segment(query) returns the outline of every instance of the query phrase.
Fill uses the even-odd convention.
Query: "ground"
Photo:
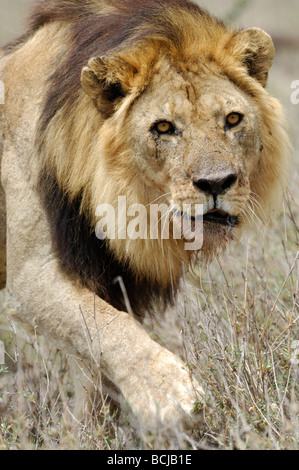
[[[260,226],[255,221],[251,237],[218,262],[214,262],[209,268],[198,269],[197,279],[186,280],[176,314],[170,311],[162,325],[147,324],[151,334],[182,357],[205,388],[208,402],[213,408],[212,414],[206,416],[203,427],[189,435],[180,436],[178,442],[166,442],[162,436],[152,436],[143,442],[137,438],[126,415],[122,414],[118,420],[110,411],[107,403],[103,404],[101,413],[93,417],[93,421],[81,424],[79,436],[67,423],[72,409],[73,387],[68,371],[68,358],[37,337],[26,338],[24,331],[15,334],[4,312],[0,317],[0,339],[4,341],[7,353],[5,366],[0,366],[0,449],[67,449],[176,448],[299,449],[299,335],[298,298],[299,184],[298,162],[299,152],[299,104],[291,103],[291,84],[299,78],[299,6],[297,0],[262,0],[202,0],[200,4],[207,7],[211,12],[235,23],[241,27],[258,26],[269,32],[274,38],[277,50],[277,57],[270,76],[269,89],[284,105],[294,148],[292,166],[284,209],[278,213],[268,237],[264,237]],[[22,33],[30,0],[2,0],[0,8],[0,46]],[[0,305],[5,296],[0,293]]]

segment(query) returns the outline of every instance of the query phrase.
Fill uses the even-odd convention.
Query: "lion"
[[[194,413],[196,403],[204,402],[204,391],[185,363],[150,337],[141,323],[147,314],[158,315],[175,302],[183,274],[197,263],[206,262],[223,251],[249,229],[252,214],[265,224],[279,204],[288,169],[288,139],[281,105],[265,88],[275,52],[271,37],[259,28],[240,30],[229,27],[189,0],[50,0],[35,4],[27,33],[3,49],[0,65],[0,77],[5,86],[5,104],[2,108],[3,149],[1,175],[6,208],[0,217],[7,219],[6,256],[2,235],[1,272],[5,271],[7,309],[12,319],[33,328],[66,353],[98,365],[103,384],[107,383],[118,401],[127,403],[141,425],[147,430],[178,428],[182,425],[191,428],[202,419],[201,413]],[[125,196],[127,205],[141,204],[148,209],[156,201],[178,208],[170,218],[170,226],[187,218],[193,227],[196,221],[195,205],[202,206],[203,240],[200,249],[186,251],[185,238],[163,237],[160,223],[157,237],[144,236],[130,239],[126,236],[97,237],[95,233],[98,222],[97,209],[102,203],[117,208],[119,198]],[[88,399],[80,397],[78,410]],[[122,214],[120,210],[116,222],[119,227]],[[191,209],[184,212],[185,203]]]

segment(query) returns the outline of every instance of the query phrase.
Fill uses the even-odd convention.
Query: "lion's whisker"
[[[167,192],[169,193],[165,193],[160,196],[149,203],[144,207],[146,207],[151,206],[149,205],[153,204],[164,197],[165,197],[172,194],[171,192]]]

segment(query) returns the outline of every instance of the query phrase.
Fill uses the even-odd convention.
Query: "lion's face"
[[[169,52],[159,41],[150,41],[115,55],[91,59],[83,69],[81,81],[84,90],[96,106],[89,111],[91,117],[96,109],[100,117],[100,129],[92,145],[92,177],[85,187],[93,215],[98,204],[108,203],[116,208],[119,196],[126,196],[129,204],[140,203],[149,210],[151,204],[165,204],[176,209],[175,218],[196,222],[195,204],[203,207],[204,224],[202,253],[209,257],[225,249],[228,242],[237,239],[244,229],[266,220],[275,208],[287,165],[288,140],[284,129],[281,106],[265,89],[268,72],[274,57],[274,47],[270,37],[262,31],[254,28],[222,37],[217,47],[209,39],[202,44],[193,42],[181,50]],[[184,251],[184,244],[171,239],[162,242],[148,239],[131,242],[123,239],[112,240],[110,244],[117,257],[129,259],[139,273],[150,272],[160,282],[169,275],[167,262],[164,271],[161,260],[165,253],[170,253],[169,257],[176,273],[180,272],[182,261],[190,263],[190,256]]]
[[[204,223],[204,249],[210,250],[215,244],[219,247],[235,236],[248,216],[251,193],[250,179],[259,159],[261,144],[259,132],[259,115],[255,104],[227,78],[221,75],[216,67],[198,66],[183,72],[164,63],[146,90],[134,103],[128,118],[126,134],[130,136],[130,144],[134,161],[144,185],[154,189],[154,196],[170,206],[179,206],[183,216],[183,204],[190,204],[191,212],[187,216],[194,216],[194,204],[203,205]]]

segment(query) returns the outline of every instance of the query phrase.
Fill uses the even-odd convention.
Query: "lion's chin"
[[[220,223],[204,220],[203,229],[203,238],[202,253],[208,258],[210,258],[221,253],[225,251],[229,243],[233,241],[237,238],[237,230],[236,226],[231,225],[227,225]]]
[[[218,209],[214,209],[206,213],[200,223],[198,218],[182,212],[180,214],[175,220],[179,222],[179,226],[185,221],[189,222],[184,227],[182,234],[185,241],[187,241],[193,238],[194,234],[197,234],[197,240],[201,240],[202,244],[199,250],[204,259],[208,260],[222,253],[226,250],[229,243],[239,238],[240,231],[239,228],[241,225],[240,217],[232,215]]]

